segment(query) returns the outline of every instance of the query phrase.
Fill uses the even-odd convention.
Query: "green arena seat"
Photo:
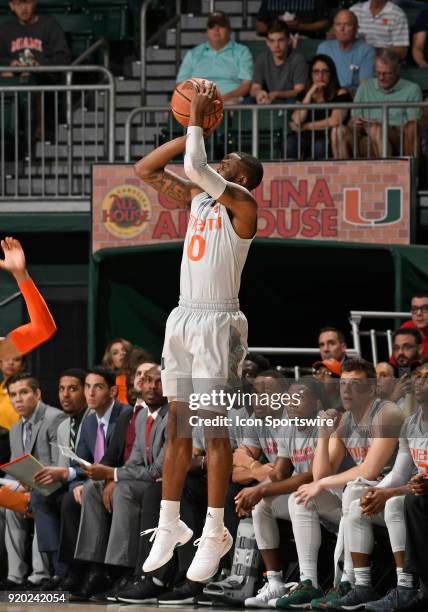
[[[258,41],[242,41],[242,45],[243,44],[248,47],[252,55],[253,59],[254,59],[259,55],[264,52],[267,48],[266,43],[264,40],[259,40],[261,41],[256,40]]]
[[[303,38],[299,38],[297,47],[297,51],[301,53],[307,61],[313,60],[312,59],[317,53],[318,47],[322,41],[321,39]]]
[[[71,45],[73,56],[77,56],[84,52],[92,43],[94,39],[94,33],[95,29],[93,19],[91,15],[83,13],[55,13],[51,15],[56,19],[63,29],[71,43]]]
[[[126,39],[130,37],[131,29],[129,6],[128,0],[86,0],[86,10],[92,15],[94,24],[94,33],[97,38],[103,37],[113,41],[117,41]]]
[[[405,66],[401,68],[400,73],[401,78],[417,83],[421,88],[423,92],[428,92],[428,71],[422,68],[414,66]]]

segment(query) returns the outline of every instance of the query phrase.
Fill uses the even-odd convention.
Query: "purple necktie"
[[[105,453],[105,440],[104,427],[104,423],[99,422],[97,430],[96,442],[95,446],[94,455],[94,463],[99,463],[103,457]]]

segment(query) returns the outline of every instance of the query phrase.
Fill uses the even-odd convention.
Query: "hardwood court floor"
[[[138,604],[111,604],[105,605],[88,602],[80,603],[65,603],[60,605],[56,604],[37,605],[31,604],[16,604],[0,603],[0,612],[50,612],[63,610],[65,612],[84,612],[86,609],[89,612],[137,612],[170,612],[173,610],[178,610],[181,612],[195,612],[196,607],[184,606],[171,606],[167,607],[145,606]],[[211,610],[212,608],[205,606],[201,606],[197,610]],[[228,611],[216,607],[215,612],[226,612]]]

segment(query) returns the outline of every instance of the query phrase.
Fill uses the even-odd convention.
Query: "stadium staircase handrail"
[[[94,42],[94,43],[72,62],[71,66],[76,66],[81,64],[94,54],[98,49],[102,49],[103,53],[103,66],[108,70],[110,66],[110,45],[108,40],[104,38],[100,38]]]
[[[66,76],[70,73],[101,73],[105,82],[82,86],[78,84],[59,84],[51,85],[23,84],[18,86],[14,84],[0,86],[0,93],[16,93],[18,89],[23,92],[39,93],[54,92],[65,92],[67,96],[67,119],[68,173],[67,171],[69,193],[72,193],[73,175],[73,159],[72,154],[73,136],[72,132],[73,120],[71,101],[73,92],[91,91],[104,93],[108,92],[107,120],[105,122],[105,135],[104,142],[108,160],[112,164],[115,159],[115,82],[113,74],[106,67],[95,65],[71,65],[67,66],[0,66],[0,72],[12,72],[17,74],[26,73],[34,74],[43,73],[54,73]],[[4,158],[1,158],[0,181],[4,182],[5,178]],[[15,188],[17,191],[19,176],[17,168],[18,164],[18,157],[15,161],[16,170],[15,175]],[[18,147],[18,133],[15,132],[15,147]],[[42,175],[44,171],[44,165],[42,165]],[[4,187],[0,190],[3,195]]]
[[[147,58],[147,47],[157,41],[162,34],[168,29],[172,27],[176,27],[176,35],[175,39],[176,47],[176,68],[177,72],[181,59],[181,0],[175,0],[175,15],[160,28],[147,40],[146,24],[147,12],[152,0],[144,0],[141,6],[140,13],[140,73],[141,95],[142,106],[146,102]]]
[[[113,123],[104,121],[104,143],[109,143],[109,161],[114,161],[115,135],[115,83],[113,75],[109,72],[110,62],[110,47],[109,42],[106,38],[101,38],[96,41],[77,58],[72,62],[71,66],[78,66],[91,57],[99,50],[102,50],[103,67],[108,71],[111,76],[109,80],[112,85],[112,94],[109,98],[109,117]],[[67,143],[70,153],[68,159],[68,173],[72,174],[73,152],[73,141],[72,130],[69,129],[67,135]],[[66,107],[67,125],[72,126],[72,115],[73,109],[72,94],[69,90],[66,95]],[[68,71],[66,75],[66,85],[72,86],[73,72]]]
[[[66,85],[43,86],[35,85],[22,85],[22,91],[67,91],[67,110],[68,140],[67,144],[70,150],[72,149],[72,109],[71,94],[73,90],[79,90],[79,86],[72,85],[72,77],[73,73],[82,73],[99,72],[103,74],[106,82],[102,89],[107,89],[109,93],[108,120],[105,124],[105,131],[106,137],[104,141],[107,145],[108,157],[108,162],[114,162],[115,156],[115,82],[112,72],[103,66],[93,65],[77,65],[73,64],[69,66],[0,66],[0,72],[27,73],[56,73],[65,74],[67,80]],[[69,164],[70,166],[68,175],[72,181],[72,155],[69,155]],[[13,87],[2,86],[0,89],[4,91],[14,91],[17,87]],[[101,87],[101,85],[90,85],[85,87],[89,90]],[[95,43],[86,51],[93,53],[101,44],[95,49]],[[83,57],[84,53],[76,61]]]

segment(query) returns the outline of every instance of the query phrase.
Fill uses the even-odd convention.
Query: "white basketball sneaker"
[[[250,608],[269,608],[269,601],[273,599],[277,599],[281,597],[285,594],[287,589],[285,584],[278,581],[273,584],[266,582],[261,589],[259,589],[256,596],[249,598],[245,599],[245,607]]]
[[[221,558],[229,551],[233,544],[233,539],[227,528],[224,528],[220,535],[215,531],[208,532],[202,535],[199,539],[195,540],[194,545],[198,547],[197,551],[191,564],[187,572],[187,578],[192,581],[199,582],[205,582],[211,579],[217,572]]]
[[[175,547],[184,545],[192,538],[193,532],[182,520],[178,519],[166,524],[143,531],[140,535],[152,534],[150,541],[154,541],[149,555],[145,561],[142,568],[144,572],[151,572],[165,565],[173,556]]]

